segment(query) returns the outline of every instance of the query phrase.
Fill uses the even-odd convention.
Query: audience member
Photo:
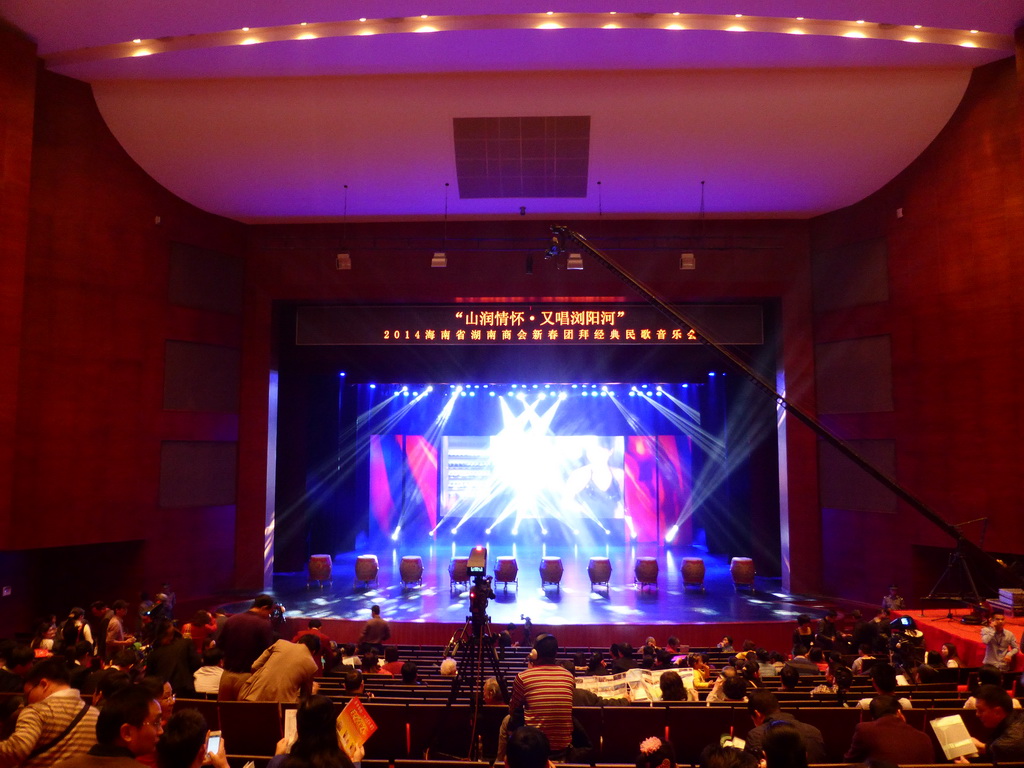
[[[391,637],[390,627],[387,621],[381,618],[379,605],[372,605],[371,610],[371,617],[362,628],[358,643],[361,652],[371,649],[375,650],[379,653],[383,653],[384,645]]]
[[[858,648],[858,657],[854,659],[851,665],[851,669],[855,676],[868,673],[864,668],[865,662],[870,661],[874,662],[875,658],[872,654],[872,646],[867,643],[861,643]]]
[[[725,746],[718,743],[711,743],[701,753],[698,764],[699,768],[758,768],[759,760],[753,755],[744,750],[731,746]]]
[[[800,732],[790,724],[782,723],[772,723],[764,738],[764,757],[766,768],[807,768],[809,761],[806,747]]]
[[[210,646],[203,652],[202,665],[193,675],[193,686],[197,694],[203,694],[207,696],[216,696],[219,691],[222,675],[224,671],[224,652],[216,646]]]
[[[182,636],[193,643],[197,654],[201,655],[210,642],[213,634],[217,631],[217,625],[210,613],[203,609],[199,609],[193,616],[190,622],[185,624],[181,628]]]
[[[160,738],[157,743],[156,763],[159,768],[198,768],[205,764],[211,765],[215,768],[228,768],[228,763],[223,739],[215,753],[208,752],[208,725],[205,719],[196,709],[185,709],[175,713],[166,725]]]
[[[195,694],[193,674],[203,664],[192,641],[183,637],[182,633],[176,629],[171,621],[163,619],[157,627],[154,646],[146,660],[146,674],[159,676],[167,680],[176,694],[189,698]]]
[[[779,702],[774,693],[766,690],[756,690],[749,694],[747,708],[755,727],[749,731],[746,740],[745,749],[757,758],[761,758],[768,730],[787,724],[801,735],[803,745],[806,750],[806,762],[815,763],[828,763],[823,736],[819,729],[811,725],[800,722],[791,714],[780,711]]]
[[[508,739],[505,760],[506,768],[549,768],[550,764],[551,745],[548,738],[540,729],[530,726],[521,726],[511,733]]]
[[[374,650],[369,650],[363,653],[361,661],[361,670],[364,675],[376,675],[391,676],[392,673],[386,671],[382,666],[378,655]]]
[[[72,646],[83,640],[89,643],[91,647],[94,647],[94,640],[91,629],[85,617],[85,611],[80,607],[73,607],[70,612],[68,617],[61,628],[61,639],[65,647]]]
[[[1014,711],[1010,696],[1001,686],[983,685],[976,692],[976,715],[990,735],[987,743],[973,737],[974,743],[980,755],[993,763],[1024,762],[1024,713]],[[968,762],[960,757],[957,762]]]
[[[816,676],[821,674],[821,670],[816,663],[810,660],[807,655],[808,651],[807,647],[801,646],[794,647],[793,657],[788,661],[787,666],[795,668],[803,675]]]
[[[277,754],[268,764],[267,768],[353,768],[353,762],[340,746],[335,723],[336,715],[333,701],[325,696],[314,695],[300,702],[296,712],[296,724],[297,738],[289,749],[284,739],[278,743]],[[361,753],[353,756],[358,762],[363,757]]]
[[[61,768],[138,768],[143,765],[138,758],[153,755],[163,727],[160,717],[160,708],[145,686],[133,685],[111,696],[99,714],[95,724],[95,744],[84,754],[79,755],[62,764]]]
[[[458,672],[457,667],[457,663],[455,659],[451,657],[444,658],[440,665],[439,671],[440,675],[447,677],[452,677],[456,676]]]
[[[636,768],[676,768],[676,761],[674,749],[670,743],[662,740],[656,736],[652,736],[643,740],[640,744],[640,751],[635,761]]]
[[[23,689],[27,704],[20,712],[13,732],[0,742],[0,768],[42,768],[84,754],[95,742],[95,730],[98,711],[82,700],[78,691],[70,687],[68,670],[61,660],[51,658],[37,663],[28,673]]]
[[[128,603],[123,600],[116,600],[111,607],[113,614],[106,625],[105,652],[105,659],[109,660],[119,651],[135,643],[135,637],[128,633],[125,627],[124,620],[128,611]]]
[[[381,668],[386,672],[392,675],[400,675],[403,663],[400,659],[399,650],[397,646],[392,645],[385,648],[384,657],[385,664]]]
[[[799,614],[796,619],[797,625],[792,636],[792,656],[804,655],[813,644],[814,634],[810,616],[806,614]],[[802,648],[802,652],[797,651]]]
[[[952,643],[946,643],[941,646],[940,653],[945,662],[945,666],[948,668],[959,668],[961,663],[956,646]]]
[[[663,701],[683,701],[687,700],[687,693],[681,677],[677,672],[669,670],[661,674],[659,678],[659,684]]]
[[[734,653],[733,640],[731,636],[725,635],[717,644],[717,648],[724,653]]]
[[[403,663],[402,667],[400,672],[403,684],[410,685],[418,685],[422,684],[418,677],[418,666],[415,661],[410,660]]]
[[[561,755],[570,745],[573,731],[572,712],[572,698],[575,682],[573,675],[556,662],[558,647],[556,638],[549,634],[542,634],[537,639],[534,648],[537,652],[537,660],[532,667],[519,673],[514,680],[509,711],[515,717],[518,708],[523,707],[524,724],[539,728],[547,738],[553,755]],[[511,758],[511,739],[509,749]]]
[[[869,760],[880,760],[898,764],[919,764],[935,762],[936,758],[931,739],[927,734],[907,723],[901,706],[894,696],[880,695],[871,700],[869,710],[873,720],[859,723],[855,729],[851,744],[845,756],[847,760],[862,762]]]
[[[224,671],[221,682],[220,698],[228,700],[237,699],[239,690],[251,673],[253,664],[274,641],[270,617],[275,605],[273,597],[262,593],[254,601],[253,605],[248,611],[229,617],[220,632],[219,646],[224,652]]]
[[[981,628],[981,641],[985,644],[986,648],[983,664],[994,666],[1002,671],[1009,671],[1014,657],[1019,651],[1019,646],[1015,636],[1004,628],[1005,616],[1001,610],[997,610],[992,613],[987,625]]]
[[[780,680],[780,689],[784,691],[795,691],[799,684],[800,672],[798,668],[788,665],[784,666],[779,674]]]
[[[894,667],[888,663],[884,662],[872,665],[869,675],[877,695],[884,695],[895,696],[898,685],[896,672]],[[869,709],[873,697],[866,697],[859,700],[856,706],[860,709]],[[903,709],[911,709],[913,706],[909,698],[899,697],[898,701]]]
[[[12,643],[4,653],[4,663],[0,670],[0,692],[22,693],[25,681],[35,662],[35,654],[30,646],[23,644],[16,644]]]
[[[239,699],[247,701],[264,701],[295,702],[316,692],[317,688],[314,679],[317,669],[314,657],[319,651],[319,639],[313,635],[303,635],[296,644],[285,640],[279,640],[263,652],[253,664],[253,674],[245,682],[239,692]]]
[[[991,665],[984,665],[977,671],[977,685],[992,685],[1003,688],[1003,673],[997,668]],[[976,695],[972,695],[966,699],[963,708],[966,709],[976,709]],[[1015,698],[1011,698],[1013,709],[1021,710],[1021,704],[1019,700]]]
[[[337,643],[328,636],[322,629],[322,620],[313,618],[307,622],[307,628],[300,631],[292,638],[292,642],[298,642],[301,637],[307,635],[314,635],[319,639],[320,649],[314,659],[318,669],[318,675],[322,673],[324,669],[330,669],[334,666],[337,649]]]

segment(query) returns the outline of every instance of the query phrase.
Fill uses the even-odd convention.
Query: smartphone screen
[[[215,754],[219,752],[220,748],[221,736],[220,732],[213,732],[209,735],[207,752],[211,754]]]

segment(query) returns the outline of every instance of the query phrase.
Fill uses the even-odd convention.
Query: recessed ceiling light
[[[242,27],[241,30],[242,31],[248,32],[250,29],[250,27],[246,26],[247,27]]]
[[[978,34],[979,30],[975,29],[971,29],[970,32],[972,34]]]
[[[860,24],[865,24],[865,20],[861,19],[860,19],[855,23]]]
[[[137,38],[132,40],[132,42],[136,44],[139,44],[143,41],[139,38]]]
[[[909,37],[904,38],[904,42],[913,43],[920,43],[921,39],[911,36]]]
[[[437,32],[438,30],[434,27],[426,25],[413,30],[417,33],[426,33]]]
[[[240,44],[243,45],[250,45],[257,44],[261,41],[259,39],[250,37],[243,40]]]
[[[916,29],[921,29],[922,27],[923,26],[919,24],[915,24],[914,27]]]
[[[555,22],[548,22],[538,25],[537,29],[562,29],[561,25]]]
[[[672,13],[673,16],[679,16],[680,14],[681,13],[677,11]]]
[[[426,19],[428,18],[428,14],[421,14],[420,18],[422,19]]]
[[[740,13],[736,13],[735,15],[734,13],[735,18],[742,18],[744,14]]]
[[[366,17],[362,17],[358,19],[360,20],[358,21],[362,22],[366,22],[367,20],[367,18]]]
[[[969,41],[965,41],[959,44],[962,47],[976,48],[978,46],[974,43]]]
[[[618,29],[620,25],[614,24],[606,24],[601,28],[606,29]]]
[[[865,34],[861,32],[852,31],[844,33],[843,37],[854,38],[866,38]]]
[[[609,11],[610,15],[615,15],[618,13],[615,11]]]
[[[802,17],[796,17],[796,20],[801,21],[802,21],[806,18],[801,16]]]
[[[151,51],[144,49],[139,50],[132,54],[134,58],[135,57],[141,57],[151,55]]]
[[[678,24],[670,24],[665,27],[665,29],[670,30],[683,30],[684,28],[682,25]]]
[[[746,30],[744,27],[740,26],[731,26],[726,29],[726,31],[737,32],[745,32]]]
[[[311,33],[305,33],[300,35],[295,39],[302,40],[306,40],[317,39],[317,36]]]
[[[302,22],[301,21],[300,26],[307,26],[307,22]]]

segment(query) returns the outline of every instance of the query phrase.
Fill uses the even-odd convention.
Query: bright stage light
[[[391,536],[392,541],[397,541],[400,533],[401,527],[400,525],[397,525]]]
[[[678,525],[673,525],[666,533],[665,539],[666,543],[672,543],[676,537],[678,533]]]

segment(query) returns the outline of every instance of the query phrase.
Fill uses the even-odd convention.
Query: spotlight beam
[[[564,225],[554,225],[550,228],[553,242],[563,248],[570,239],[630,287],[646,301],[682,329],[692,328],[701,343],[715,352],[734,370],[744,376],[763,393],[773,399],[778,406],[810,429],[871,477],[875,479],[956,541],[958,546],[999,573],[1006,582],[1024,588],[1024,579],[965,537],[959,529],[932,509],[927,504],[857,452],[846,442],[816,419],[776,390],[772,384],[729,349],[713,340],[686,312],[668,304],[648,286],[633,276],[591,243],[581,234]]]

